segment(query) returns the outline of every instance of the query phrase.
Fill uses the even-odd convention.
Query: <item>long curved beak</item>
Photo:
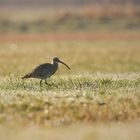
[[[70,70],[70,67],[66,64],[63,62],[59,60],[58,62],[62,63],[64,65]]]

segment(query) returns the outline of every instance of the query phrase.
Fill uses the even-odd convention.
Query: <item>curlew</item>
[[[59,62],[66,66],[69,70],[70,70],[69,66],[63,62],[58,59],[60,58],[54,57],[52,63],[53,64],[47,63],[45,63],[38,66],[30,72],[24,76],[20,78],[23,78],[21,79],[30,78],[36,78],[41,79],[40,82],[40,87],[41,85],[43,80],[45,80],[45,83],[48,84],[47,81],[47,79],[53,75],[57,70],[58,68],[58,64]]]

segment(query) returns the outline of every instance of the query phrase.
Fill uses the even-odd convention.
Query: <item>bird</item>
[[[40,86],[42,85],[42,81],[44,80],[46,84],[46,85],[50,85],[47,83],[47,79],[53,75],[58,69],[58,63],[62,63],[64,65],[70,70],[70,67],[65,63],[61,61],[60,61],[58,57],[54,57],[52,63],[45,63],[38,66],[30,72],[25,75],[26,76],[21,77],[22,79],[31,78],[36,78],[41,79],[40,82]]]

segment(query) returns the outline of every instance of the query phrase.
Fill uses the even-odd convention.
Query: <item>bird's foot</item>
[[[50,84],[45,80],[45,84],[50,86],[54,85],[54,83]]]

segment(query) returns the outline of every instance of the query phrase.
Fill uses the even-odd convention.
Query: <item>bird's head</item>
[[[70,70],[69,66],[63,62],[61,61],[60,61],[58,57],[54,57],[53,59],[53,63],[58,63],[58,62],[63,64],[64,65]]]
[[[59,58],[58,57],[54,57],[53,60],[53,62],[59,62]]]

